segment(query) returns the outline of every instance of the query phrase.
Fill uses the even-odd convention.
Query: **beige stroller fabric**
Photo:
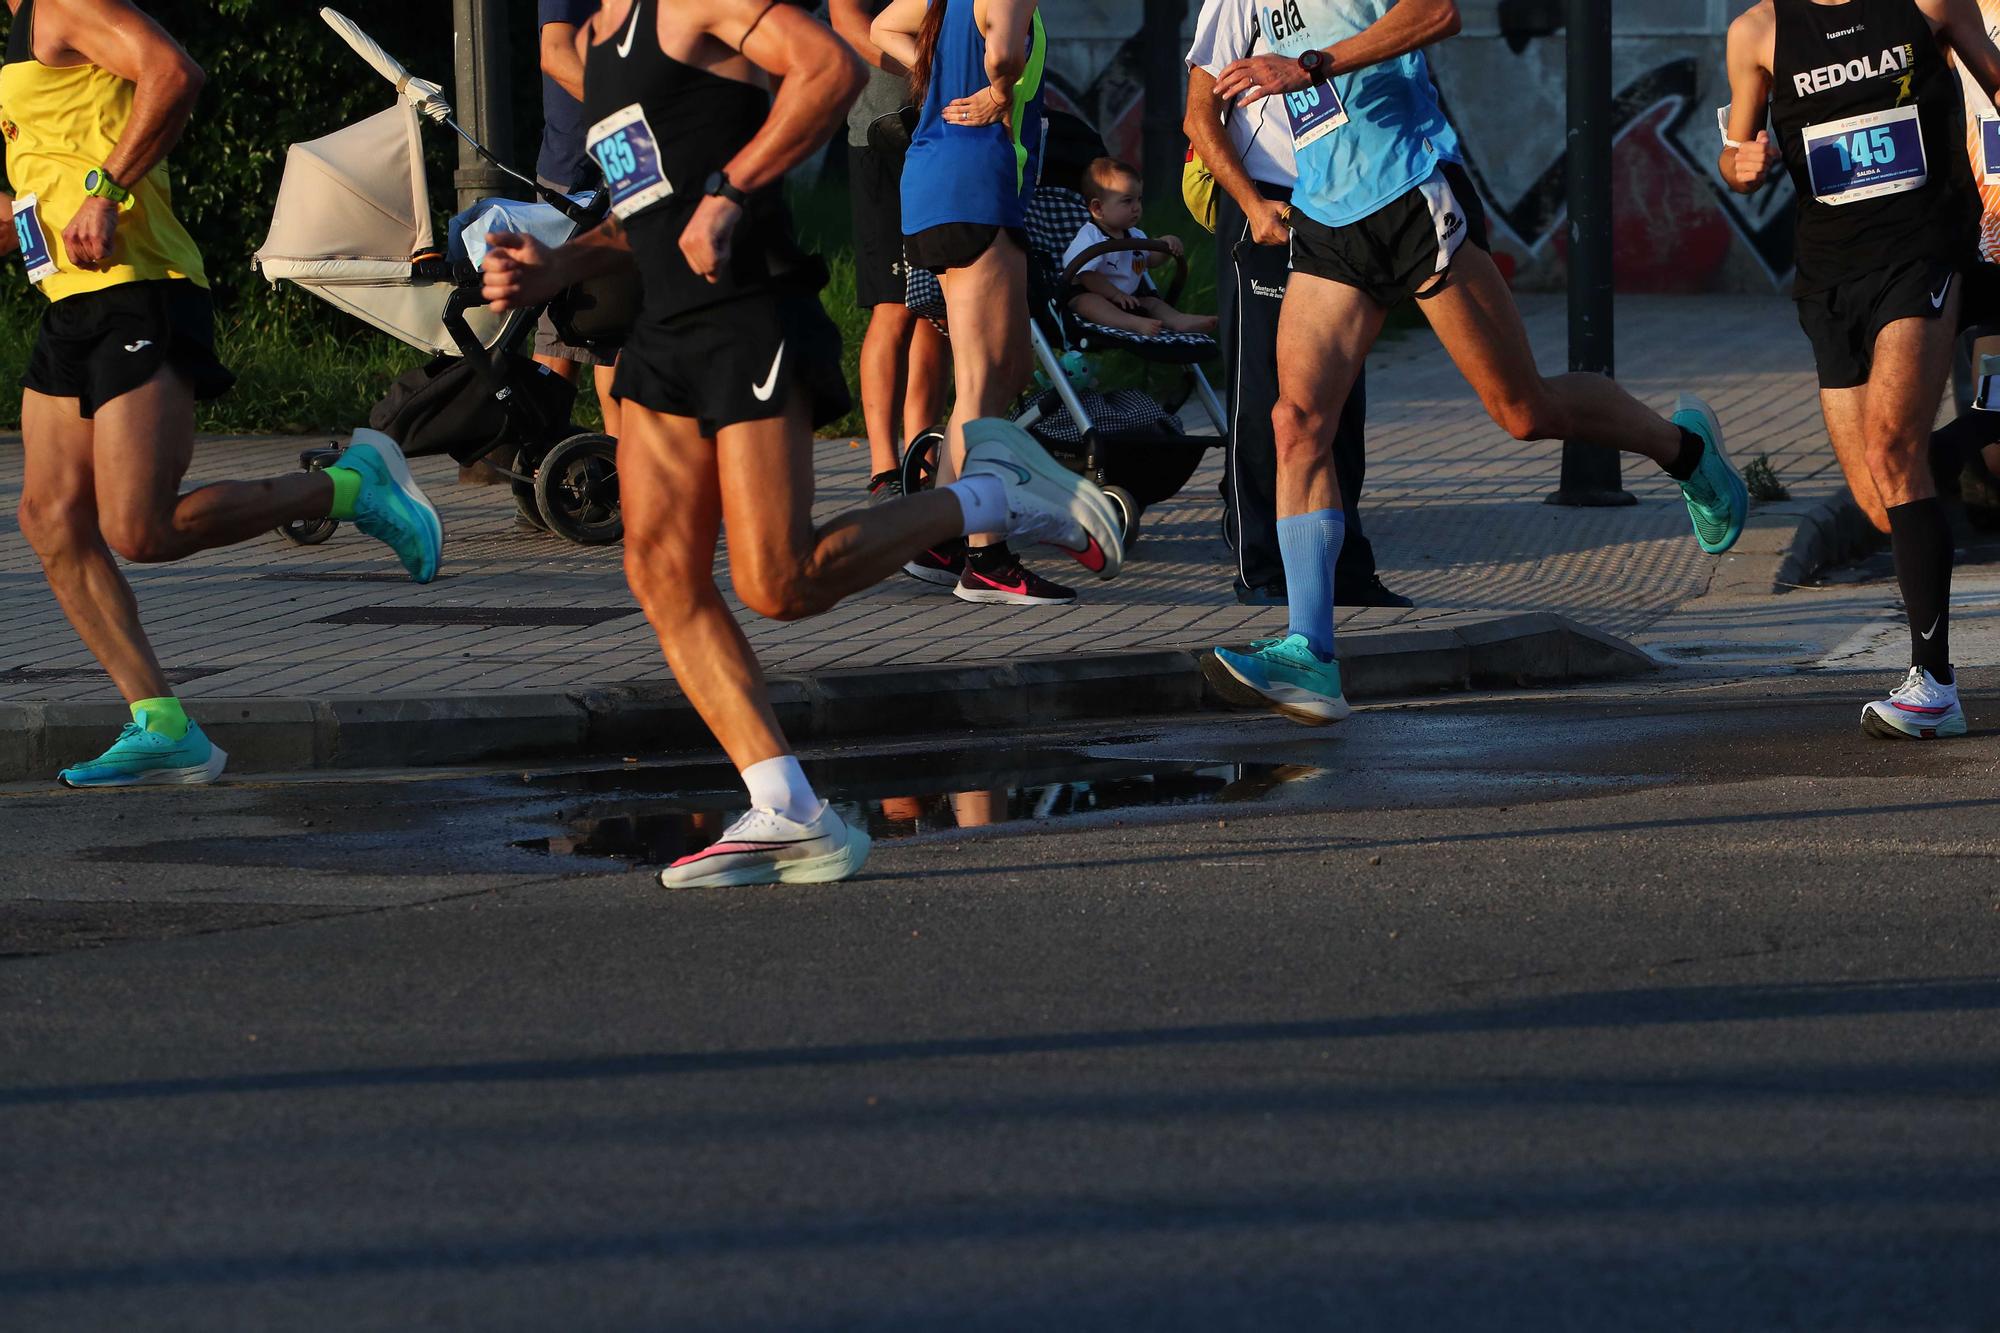
[[[416,282],[411,275],[411,257],[433,248],[434,241],[416,109],[401,100],[396,105],[317,140],[291,145],[266,241],[255,256],[255,264],[270,282],[290,281],[410,345],[438,353],[455,350],[440,318],[452,287],[446,282]],[[500,330],[501,318],[481,308],[468,312],[468,322],[481,341],[489,346]]]

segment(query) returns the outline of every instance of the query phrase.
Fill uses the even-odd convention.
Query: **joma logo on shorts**
[[[1879,59],[1863,58],[1822,66],[1812,70],[1793,74],[1795,95],[1802,97],[1866,79],[1902,74],[1911,68],[1914,58],[1914,47],[1908,43],[1883,50]]]

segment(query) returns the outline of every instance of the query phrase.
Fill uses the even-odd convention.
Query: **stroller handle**
[[[1066,289],[1075,283],[1078,276],[1087,265],[1102,255],[1127,251],[1161,253],[1170,255],[1176,261],[1176,270],[1168,291],[1164,298],[1168,305],[1177,304],[1187,278],[1186,258],[1174,254],[1172,248],[1163,241],[1150,238],[1140,239],[1109,239],[1092,245],[1079,254],[1060,274],[1059,287]]]
[[[438,84],[415,77],[398,61],[353,21],[329,6],[319,9],[320,17],[361,57],[396,88],[400,95],[433,121],[443,122],[452,116],[453,110]]]

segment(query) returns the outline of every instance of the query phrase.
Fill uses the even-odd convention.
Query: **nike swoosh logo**
[[[1920,639],[1926,642],[1930,640],[1938,628],[1941,621],[1941,615],[1933,623],[1930,630],[1920,635]]]
[[[1024,466],[1014,462],[1002,459],[988,459],[987,462],[992,466],[1004,468],[1015,474],[1019,485],[1028,485],[1033,480],[1033,474]]]
[[[769,400],[774,392],[784,349],[782,340],[765,380],[761,384],[753,386],[752,391],[757,400],[761,402]]]
[[[628,56],[632,48],[642,7],[641,0],[633,0],[631,20],[624,36],[617,46],[617,54],[622,60]]]
[[[1026,595],[1028,591],[1028,586],[1024,578],[1018,585],[1004,584],[974,571],[972,576],[993,589],[1016,595]]]
[[[151,340],[146,340],[142,339],[134,343],[124,345],[124,349],[129,353],[136,353],[152,345]]]
[[[1940,289],[1930,297],[1934,309],[1941,310],[1948,295],[1952,280],[1954,275],[1948,274],[1944,283]]]

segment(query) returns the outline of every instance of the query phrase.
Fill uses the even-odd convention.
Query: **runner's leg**
[[[1929,470],[1928,445],[1932,422],[1949,373],[1958,292],[1953,291],[1940,318],[1906,318],[1889,323],[1877,334],[1863,417],[1867,466],[1886,510],[1897,573],[1909,621],[1913,665],[1922,667],[1941,683],[1952,684],[1948,641],[1952,546],[1948,519]]]
[[[614,395],[613,391],[616,375],[615,361],[611,364],[600,364],[594,368],[594,379],[605,434],[615,439],[621,435],[622,403]]]
[[[1831,442],[1853,498],[1876,529],[1886,534],[1890,529],[1886,509],[1868,465],[1865,415],[1868,390],[1865,384],[1848,388],[1820,389],[1821,406]]]

